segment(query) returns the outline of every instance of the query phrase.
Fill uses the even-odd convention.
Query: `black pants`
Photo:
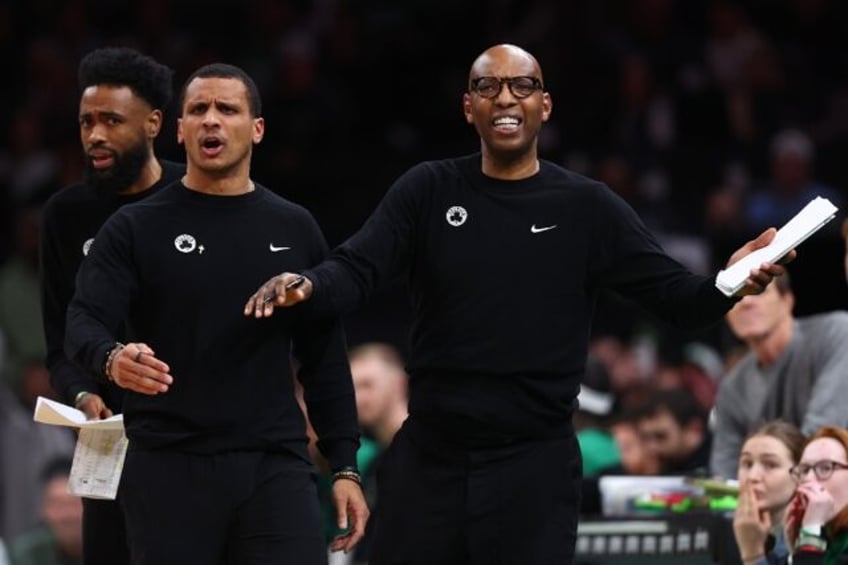
[[[128,565],[130,561],[124,519],[119,503],[113,500],[100,500],[83,498],[83,565]]]
[[[567,565],[573,562],[579,507],[581,464],[578,444],[575,437],[527,442],[486,449],[458,450],[425,441],[406,424],[397,434],[378,471],[378,497],[370,565]]]
[[[293,455],[240,452],[211,455],[196,455],[163,451],[131,450],[127,454],[121,488],[121,502],[125,517],[131,557],[133,565],[225,565],[251,565],[268,564],[291,565],[325,565],[327,559],[313,466]]]

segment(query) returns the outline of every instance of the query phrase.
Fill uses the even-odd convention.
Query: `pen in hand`
[[[302,285],[306,278],[302,275],[300,275],[284,286],[287,291],[288,290],[295,289]],[[263,304],[266,304],[272,301],[276,298],[276,293],[271,294],[263,299]]]

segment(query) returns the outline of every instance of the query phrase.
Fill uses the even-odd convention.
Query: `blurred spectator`
[[[607,427],[616,405],[616,398],[612,390],[608,372],[602,363],[591,355],[587,361],[585,376],[580,385],[580,391],[578,395],[578,407],[575,412],[573,420],[577,438],[581,452],[584,478],[596,475],[606,468],[619,465],[620,458],[616,444]]]
[[[2,382],[14,388],[20,383],[24,363],[33,359],[43,360],[46,353],[46,348],[42,329],[38,271],[38,251],[40,227],[40,206],[33,204],[18,208],[15,219],[16,234],[15,247],[12,257],[0,267],[0,337],[5,338],[5,348],[7,359],[5,366],[0,367],[0,374]]]
[[[9,135],[8,145],[0,153],[0,179],[5,177],[13,202],[25,202],[34,199],[43,199],[50,189],[55,189],[58,161],[57,157],[46,144],[43,135],[43,126],[41,117],[32,107],[15,113]]]
[[[74,449],[74,434],[67,428],[45,425],[32,421],[36,396],[50,390],[48,370],[39,359],[24,365],[20,382],[15,390],[0,382],[0,503],[0,538],[10,540],[37,524],[42,491],[40,473],[50,461],[60,457],[71,457]]]
[[[349,358],[355,391],[359,424],[364,433],[376,439],[382,450],[386,449],[408,415],[407,404],[407,379],[402,358],[397,350],[388,344],[376,343],[367,343],[352,348],[349,352]]]
[[[713,409],[718,385],[718,380],[723,373],[722,357],[711,347],[701,342],[692,341],[679,346],[679,351],[665,353],[666,364],[658,368],[655,378],[656,387],[663,389],[684,388],[691,392],[705,413]]]
[[[763,42],[762,34],[752,25],[744,7],[737,2],[729,0],[714,0],[710,3],[707,17],[708,27],[708,34],[705,45],[705,57],[711,72],[720,87],[726,92],[732,92],[740,88],[745,79],[746,64]]]
[[[318,436],[310,420],[304,397],[304,389],[299,379],[293,378],[295,397],[300,407],[305,419],[309,455],[317,468],[317,480],[318,496],[323,517],[324,534],[328,549],[328,565],[350,565],[354,563],[354,557],[360,554],[362,545],[367,542],[367,536],[360,541],[354,553],[334,552],[329,550],[329,545],[335,536],[343,532],[337,525],[336,513],[332,498],[332,474],[328,462],[317,447]],[[363,490],[365,487],[365,479],[366,473],[371,471],[380,449],[376,441],[365,436],[360,436],[360,443],[356,456],[358,469],[363,477]],[[298,363],[294,363],[293,374],[297,373]],[[369,509],[374,509],[369,500]]]
[[[632,475],[660,475],[660,462],[655,453],[649,450],[639,434],[634,415],[625,414],[612,424],[611,433],[616,443],[620,457],[621,474]]]
[[[787,544],[793,550],[788,563],[797,565],[812,564],[843,564],[848,562],[848,473],[843,472],[848,469],[848,430],[839,427],[827,426],[817,431],[808,439],[798,464],[790,471],[798,484],[789,506],[784,524]]]
[[[621,461],[616,443],[607,427],[616,407],[616,400],[607,370],[599,360],[590,355],[587,361],[585,375],[581,383],[577,399],[578,405],[573,417],[573,421],[581,454],[583,474],[580,514],[585,515],[599,514],[601,510],[601,501],[598,483],[599,476],[608,472],[619,473]]]
[[[372,512],[371,524],[379,508],[376,475],[383,454],[408,415],[407,391],[408,379],[400,353],[392,345],[371,342],[359,345],[349,350],[349,358],[356,398],[358,418],[365,438],[374,438],[377,444],[370,460],[358,458],[363,480],[362,484],[368,505]],[[365,563],[368,559],[371,539],[369,527],[364,538],[353,552],[353,563]]]
[[[43,473],[43,495],[41,507],[42,525],[11,540],[10,552],[13,565],[82,565],[82,500],[68,492],[68,484],[71,465],[71,460],[59,459],[49,463]]]
[[[735,538],[742,562],[746,564],[767,565],[785,558],[789,552],[783,533],[784,516],[797,485],[789,471],[799,462],[805,441],[803,434],[793,425],[776,419],[763,425],[746,438],[738,462],[740,490],[738,506],[734,515],[733,525]]]
[[[845,377],[845,368],[848,364],[848,313],[840,311],[799,318],[793,316],[794,298],[788,273],[776,279],[761,295],[742,298],[726,316],[728,324],[735,335],[747,344],[750,350],[721,381],[715,407],[715,437],[710,463],[711,473],[726,478],[735,478],[739,453],[744,437],[764,421],[779,419],[792,423],[808,434],[825,425],[845,426],[848,422],[848,414],[841,403],[834,400],[848,397],[848,381]]]
[[[839,208],[843,200],[839,192],[815,180],[813,174],[814,148],[812,141],[806,134],[799,130],[790,129],[781,131],[772,140],[770,154],[770,177],[768,181],[753,192],[749,197],[746,209],[747,225],[754,231],[765,229],[771,226],[780,227],[790,219],[816,196],[827,197]]]
[[[58,455],[67,455],[73,452],[73,435],[69,430],[33,423],[32,414],[38,396],[54,397],[54,393],[49,383],[49,374],[44,364],[45,346],[42,328],[38,276],[38,249],[40,226],[40,207],[34,203],[17,207],[15,219],[15,248],[12,257],[0,267],[0,338],[4,340],[5,360],[0,360],[0,455],[0,536],[8,540],[36,523],[41,490],[39,471],[48,460]]]
[[[706,416],[693,395],[686,389],[657,390],[638,411],[635,417],[638,433],[650,453],[656,456],[660,462],[660,473],[668,475],[693,475],[706,473],[709,461],[711,438],[706,422]]]

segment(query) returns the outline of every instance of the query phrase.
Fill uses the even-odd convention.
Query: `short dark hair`
[[[78,71],[78,83],[81,91],[93,85],[127,86],[139,97],[144,100],[154,109],[164,110],[171,100],[173,94],[172,69],[133,49],[125,47],[108,47],[95,50],[87,54],[80,63]]]
[[[245,85],[247,91],[248,105],[251,116],[255,118],[261,116],[261,99],[258,87],[251,77],[242,69],[234,65],[223,63],[212,63],[201,67],[196,70],[187,78],[182,87],[179,100],[181,113],[185,100],[185,95],[189,84],[196,78],[229,78],[239,80]]]
[[[62,456],[57,456],[46,463],[42,469],[41,474],[42,483],[45,484],[57,477],[68,477],[70,474],[72,466],[72,459]]]
[[[685,427],[694,420],[704,425],[706,424],[706,413],[690,390],[683,388],[657,390],[641,405],[636,410],[635,417],[637,421],[652,418],[665,412],[670,414],[680,427]]]

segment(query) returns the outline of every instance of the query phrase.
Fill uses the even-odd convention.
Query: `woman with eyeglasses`
[[[765,565],[785,560],[789,552],[783,533],[784,515],[795,492],[796,484],[790,472],[799,461],[805,442],[804,436],[795,425],[781,421],[772,421],[763,425],[747,437],[743,444],[738,463],[738,477],[740,485],[739,501],[733,522],[733,529],[740,556],[744,565]]]
[[[789,562],[794,564],[821,563],[826,565],[848,563],[848,430],[835,427],[824,427],[810,437],[805,447],[800,462],[790,471],[798,485],[785,519],[785,532],[787,541],[794,551]]]

